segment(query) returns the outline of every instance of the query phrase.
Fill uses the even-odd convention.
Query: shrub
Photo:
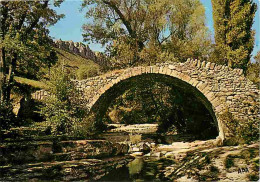
[[[17,125],[15,116],[12,110],[13,110],[13,108],[11,104],[12,103],[8,103],[5,102],[1,103],[0,104],[0,129],[9,129],[9,128],[14,126]]]
[[[254,174],[248,174],[248,176],[247,176],[250,182],[251,181],[259,181],[259,175],[256,173],[252,173]]]
[[[255,84],[257,85],[260,90],[260,76],[259,78],[260,70],[260,50],[257,55],[259,56],[257,58],[257,56],[255,57],[256,61],[255,63],[249,63],[247,69],[246,73],[246,77],[250,80]]]
[[[234,162],[232,157],[231,156],[227,156],[225,162],[225,166],[226,168],[230,168],[234,166]]]
[[[213,172],[216,173],[214,172],[218,173],[219,171],[219,169],[215,166],[211,165],[210,168],[210,172]]]
[[[94,64],[90,65],[86,65],[80,66],[76,73],[77,77],[77,79],[81,80],[84,79],[88,79],[86,78],[97,76],[99,74],[99,70],[100,71],[98,66]]]
[[[226,141],[226,145],[235,145],[239,144],[248,143],[252,141],[255,141],[259,139],[259,135],[258,122],[255,120],[241,120],[235,119],[231,113],[227,110],[222,114],[220,115],[220,119],[221,119],[231,135],[230,139]]]
[[[96,133],[97,131],[94,130],[95,127],[93,122],[90,120],[87,119],[89,118],[84,118],[82,122],[78,122],[73,125],[72,126],[71,134],[75,137],[82,138],[84,138],[86,136],[92,135]]]
[[[75,134],[80,127],[77,125],[83,125],[83,121],[86,116],[87,109],[83,107],[82,101],[78,92],[73,84],[70,80],[67,75],[66,75],[57,68],[52,74],[49,83],[51,89],[50,94],[44,101],[44,105],[40,107],[40,114],[45,117],[47,126],[51,127],[52,133],[55,134]],[[89,126],[90,125],[85,125],[87,131]]]

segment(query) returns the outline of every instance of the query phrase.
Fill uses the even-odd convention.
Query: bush
[[[96,133],[97,131],[94,130],[95,126],[94,128],[94,123],[90,120],[87,119],[89,118],[84,118],[82,122],[78,122],[73,125],[72,126],[71,134],[75,137],[84,138],[86,136],[92,135]]]
[[[233,167],[234,166],[234,162],[232,157],[231,156],[227,156],[225,162],[225,166],[227,169]]]
[[[219,171],[219,169],[215,166],[211,165],[210,168],[210,172],[214,172],[218,173]]]
[[[51,127],[52,133],[55,134],[70,134],[72,135],[78,132],[77,130],[83,125],[85,126],[84,130],[88,131],[89,124],[84,125],[83,121],[86,117],[87,113],[86,114],[87,109],[83,107],[82,101],[78,92],[73,84],[70,80],[68,76],[63,73],[57,68],[52,74],[49,83],[51,89],[50,94],[44,101],[44,105],[40,107],[40,114],[45,117],[47,126]]]
[[[17,125],[15,116],[12,110],[13,110],[13,106],[9,103],[3,102],[5,103],[0,103],[0,129],[8,129]]]
[[[258,63],[250,63],[247,70],[246,75],[246,77],[260,88],[260,80],[259,76],[260,72],[260,64]]]
[[[258,125],[258,121],[254,120],[245,120],[241,121],[234,118],[232,114],[227,110],[225,110],[227,111],[220,115],[220,119],[221,119],[231,135],[229,139],[224,143],[227,145],[234,145],[246,143],[250,143],[252,141],[257,141],[259,138],[259,132]]]
[[[100,70],[99,71],[99,67],[97,65],[93,64],[94,65],[86,65],[80,66],[76,73],[77,77],[77,79],[82,80],[82,79],[86,79],[90,77],[93,77],[98,75]]]

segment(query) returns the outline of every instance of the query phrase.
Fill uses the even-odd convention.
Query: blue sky
[[[84,16],[85,16],[86,8],[82,11],[80,11],[80,6],[82,1],[78,0],[65,0],[65,2],[63,2],[59,8],[55,8],[60,15],[61,13],[65,14],[65,18],[61,20],[56,24],[48,29],[50,29],[50,34],[53,38],[57,39],[68,40],[72,40],[75,42],[79,42],[83,41],[82,33],[82,25],[88,21]],[[256,55],[257,51],[259,51],[260,49],[260,22],[259,24],[260,16],[259,10],[260,6],[260,0],[254,0],[258,5],[258,10],[257,10],[254,22],[253,27],[256,31],[255,37],[256,37],[254,50],[252,54],[252,55]],[[214,31],[213,24],[212,9],[211,0],[201,0],[201,1],[205,7],[206,12],[207,24],[207,25],[212,33],[213,35]],[[95,51],[104,51],[104,48],[99,44],[95,44],[88,42],[90,43],[88,43],[91,49]]]

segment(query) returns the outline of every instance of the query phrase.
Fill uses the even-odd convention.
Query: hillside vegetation
[[[55,66],[59,65],[64,66],[64,67],[69,74],[70,74],[72,78],[77,79],[85,79],[92,76],[96,76],[100,71],[100,66],[91,60],[84,58],[79,55],[73,54],[67,51],[61,49],[55,48],[56,52],[57,52],[58,60],[57,64]]]
[[[41,81],[34,80],[20,77],[16,76],[15,75],[14,79],[16,82],[21,84],[24,85],[30,86],[37,89],[43,89],[47,90],[49,88],[48,85]]]
[[[77,55],[61,49],[55,48],[55,50],[57,54],[58,59],[57,63],[50,68],[50,70],[55,67],[63,67],[65,71],[69,74],[71,78],[76,79],[85,79],[89,77],[94,76],[100,73],[100,66],[91,60],[84,58],[79,55]],[[49,78],[49,73],[48,75],[49,70],[42,70],[43,74],[44,72],[44,77],[40,78],[38,79],[40,80],[35,80],[19,77],[17,76],[14,78],[17,83],[24,85],[30,86],[37,89],[48,89],[48,85],[46,84],[44,80],[48,80]]]

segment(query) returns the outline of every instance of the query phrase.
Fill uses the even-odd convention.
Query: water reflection
[[[164,171],[166,167],[171,165],[174,162],[171,160],[162,159],[150,157],[139,157],[141,158],[136,158],[127,165],[115,170],[111,172],[107,175],[100,179],[100,181],[133,181],[137,182],[150,181],[156,182],[157,181],[169,181],[168,179],[164,177]]]
[[[129,175],[131,176],[138,175],[142,171],[144,163],[144,159],[142,158],[135,158],[134,160],[127,165],[129,171]]]

